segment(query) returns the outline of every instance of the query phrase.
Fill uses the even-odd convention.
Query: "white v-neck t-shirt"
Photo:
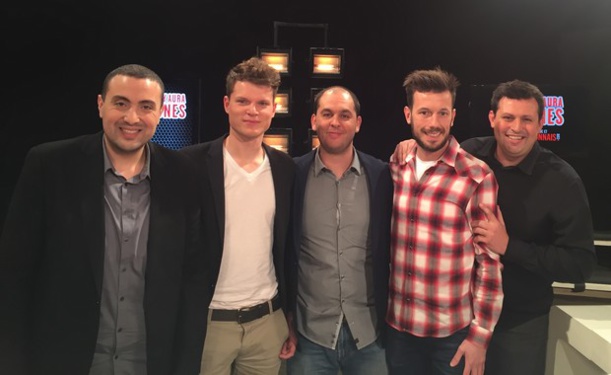
[[[254,305],[269,300],[276,294],[277,284],[272,253],[274,216],[275,218],[275,194],[271,169],[268,157],[264,155],[264,160],[256,170],[249,172],[240,167],[224,147],[225,229],[223,255],[218,279],[214,295],[210,307],[217,309],[237,309]]]

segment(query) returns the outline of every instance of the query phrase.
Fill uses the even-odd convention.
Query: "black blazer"
[[[389,269],[390,255],[390,229],[393,194],[393,185],[388,164],[367,154],[357,151],[360,162],[366,171],[369,197],[370,201],[370,222],[368,230],[368,240],[373,260],[373,284],[376,309],[378,320],[377,324],[378,332],[382,335],[385,330],[385,322],[388,300]],[[291,311],[294,312],[296,304],[297,287],[297,274],[302,226],[302,220],[305,190],[308,174],[314,161],[316,151],[314,150],[295,159],[296,167],[296,174],[294,190],[294,208],[292,220],[292,236],[289,253],[291,269],[288,273],[291,275],[289,286],[289,303]]]
[[[104,217],[104,169],[101,133],[36,146],[28,153],[9,208],[0,244],[0,374],[46,374],[71,375],[88,374],[92,362],[98,333],[105,238]],[[149,143],[151,152],[151,181],[150,228],[148,241],[144,304],[147,341],[148,375],[166,375],[172,373],[172,358],[179,301],[183,283],[183,265],[189,251],[195,251],[199,216],[194,194],[187,192],[194,184],[189,182],[188,159],[177,152]]]
[[[208,307],[214,292],[220,268],[224,239],[225,217],[225,204],[223,142],[227,135],[212,141],[183,148],[181,151],[188,155],[197,166],[200,193],[202,200],[202,229],[205,251],[201,253],[202,259],[190,275],[191,296],[187,298],[185,310],[186,314],[182,330],[183,338],[180,363],[178,374],[198,374],[205,336]],[[291,156],[263,144],[271,166],[275,195],[276,210],[274,219],[273,258],[280,297],[284,307],[286,300],[285,252],[287,241],[288,222],[290,217],[291,195],[295,168]],[[201,290],[201,285],[206,285],[206,290]]]

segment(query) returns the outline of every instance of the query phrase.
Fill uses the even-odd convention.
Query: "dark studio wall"
[[[411,135],[403,117],[404,95],[401,85],[404,75],[413,69],[439,66],[456,74],[462,83],[457,102],[458,115],[453,131],[459,141],[470,136],[468,85],[500,82],[518,78],[536,83],[571,84],[585,88],[586,104],[579,123],[586,135],[587,151],[566,156],[582,176],[588,190],[597,230],[611,231],[611,199],[608,194],[611,130],[606,121],[607,103],[611,102],[611,0],[480,0],[462,1],[448,0],[308,1],[283,3],[276,0],[265,2],[236,1],[111,1],[87,3],[67,0],[8,5],[0,24],[2,57],[4,69],[0,124],[0,164],[2,168],[0,188],[0,226],[25,154],[29,147],[39,143],[98,131],[101,127],[96,108],[96,98],[105,74],[119,65],[136,62],[151,67],[166,79],[201,79],[202,91],[201,141],[217,138],[227,130],[226,116],[222,108],[225,74],[232,65],[256,53],[257,46],[271,47],[273,43],[273,22],[325,23],[329,26],[328,46],[345,48],[346,72],[341,80],[312,79],[305,72],[304,57],[308,48],[322,46],[322,34],[302,29],[280,29],[278,37],[280,46],[293,48],[296,66],[302,63],[304,74],[295,74],[283,81],[293,88],[295,112],[290,118],[275,118],[273,127],[293,127],[295,152],[304,152],[309,118],[309,89],[336,83],[348,86],[359,96],[362,105],[363,125],[355,141],[356,147],[386,160],[397,142]]]

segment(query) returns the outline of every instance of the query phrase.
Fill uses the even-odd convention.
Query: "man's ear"
[[[103,104],[104,104],[104,99],[103,101],[102,97],[100,93],[97,97],[97,103],[99,115],[100,119],[102,116],[102,112],[101,112]]]
[[[223,104],[225,112],[228,113],[229,99],[229,98],[226,94],[223,98]]]
[[[491,128],[495,129],[494,128],[494,125],[495,113],[491,110],[490,109],[488,116],[488,117],[490,124]]]
[[[410,108],[406,105],[404,108],[404,113],[407,124],[411,124],[411,112]]]

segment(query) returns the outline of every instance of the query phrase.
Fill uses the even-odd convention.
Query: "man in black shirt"
[[[596,263],[591,215],[587,196],[582,181],[574,169],[557,155],[539,145],[537,135],[543,127],[544,96],[536,86],[526,82],[515,80],[498,85],[493,93],[489,118],[495,136],[474,138],[464,141],[460,147],[488,164],[494,172],[499,185],[498,199],[499,213],[498,219],[489,209],[483,208],[488,220],[472,222],[476,241],[486,244],[489,249],[500,254],[503,265],[503,281],[504,299],[502,311],[487,352],[485,372],[491,375],[542,375],[545,371],[549,315],[553,299],[552,282],[583,283],[591,276]],[[401,159],[410,141],[403,141],[392,156]]]
[[[491,250],[500,254],[503,265],[503,287],[505,296],[502,312],[487,352],[486,373],[498,375],[508,374],[544,374],[545,368],[549,313],[553,298],[552,282],[584,283],[590,276],[596,263],[591,214],[584,186],[578,174],[566,161],[538,144],[537,136],[543,126],[544,97],[540,90],[530,83],[515,80],[498,85],[493,93],[489,118],[495,136],[469,139],[460,145],[466,150],[487,163],[495,173],[499,186],[498,203],[500,210],[498,219],[484,207],[489,221],[473,222],[475,239],[486,244]]]

